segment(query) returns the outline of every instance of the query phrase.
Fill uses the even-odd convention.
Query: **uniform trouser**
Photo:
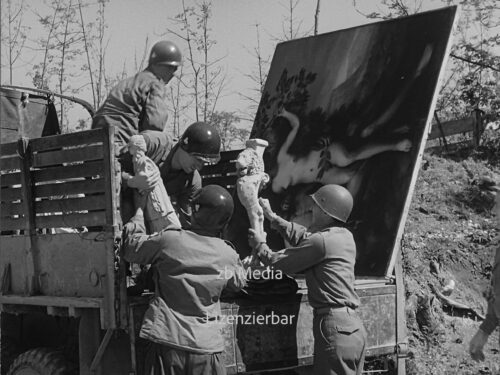
[[[362,373],[363,369],[366,341],[366,332],[362,322],[355,311],[347,307],[330,309],[326,308],[315,310],[313,325],[313,332],[315,340],[314,349],[314,375],[358,375]]]
[[[168,155],[165,151],[165,149],[168,145],[168,139],[163,132],[151,130],[147,130],[138,134],[146,134],[149,138],[153,138],[155,147],[151,149],[146,150],[146,156],[150,158],[157,166],[160,166]],[[135,213],[138,202],[137,196],[134,196],[134,189],[122,187],[121,192],[121,216],[124,224],[132,218]],[[121,143],[115,143],[115,155],[119,163],[120,172],[123,170],[132,173],[133,169],[132,156],[128,153],[128,149]],[[123,183],[121,177],[119,183]]]
[[[145,359],[145,367],[144,375],[225,375],[226,371],[221,353],[203,354],[198,354],[177,349],[172,348],[167,346],[154,343],[150,343],[148,346]]]

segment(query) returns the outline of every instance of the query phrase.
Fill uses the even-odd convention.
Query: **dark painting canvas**
[[[312,202],[309,195],[322,185],[333,183],[345,186],[354,196],[354,208],[349,224],[354,234],[358,250],[356,275],[383,276],[388,272],[393,252],[400,240],[410,196],[425,138],[439,78],[448,48],[449,41],[455,18],[456,8],[452,7],[395,20],[387,21],[282,43],[277,46],[252,131],[251,138],[262,138],[269,142],[263,158],[272,180],[261,195],[269,198],[274,209],[285,218],[308,225],[308,207]],[[269,233],[274,249],[283,246]]]

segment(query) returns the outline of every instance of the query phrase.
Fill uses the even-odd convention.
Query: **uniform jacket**
[[[190,203],[197,191],[202,188],[202,180],[198,170],[188,174],[182,170],[176,170],[172,168],[172,158],[179,145],[174,143],[166,133],[162,132],[147,130],[141,133],[146,141],[147,148],[146,155],[155,162],[159,169],[165,187],[174,207],[175,207],[183,226],[189,226],[191,212]],[[133,169],[132,158],[128,152],[123,154],[119,158],[122,170],[123,171],[130,174],[134,173]],[[132,213],[124,219],[128,220]]]
[[[131,136],[139,133],[145,130],[152,130],[163,131],[168,118],[167,107],[167,93],[166,86],[163,81],[156,77],[150,70],[147,69],[138,73],[134,76],[121,81],[112,89],[105,101],[93,117],[92,128],[111,126],[115,126],[115,141],[118,150],[127,144]]]
[[[140,334],[142,338],[161,344],[196,353],[209,353],[222,352],[224,348],[224,341],[221,333],[223,326],[219,320],[221,314],[220,296],[225,287],[237,291],[245,285],[245,277],[243,268],[237,252],[224,241],[218,238],[199,235],[193,232],[177,228],[165,230],[155,235],[145,236],[143,223],[131,221],[125,225],[124,257],[127,261],[142,264],[152,264],[155,286],[155,296],[146,312]]]
[[[499,324],[500,318],[500,247],[496,252],[495,259],[492,272],[491,281],[491,286],[490,291],[488,297],[488,304],[486,318],[482,323],[480,327],[483,331],[487,333],[488,335],[492,333]]]
[[[293,246],[274,253],[265,244],[259,247],[259,256],[264,263],[289,274],[304,272],[306,281],[308,287],[309,301],[313,308],[349,306],[354,309],[359,306],[359,298],[354,289],[354,283],[355,279],[354,270],[356,254],[356,246],[351,232],[344,228],[336,227],[313,233],[308,232],[303,226],[279,218],[273,221],[272,226],[278,230],[284,239]]]

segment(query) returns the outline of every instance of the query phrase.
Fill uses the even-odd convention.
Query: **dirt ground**
[[[500,181],[498,164],[494,165],[470,157],[446,158],[425,153],[410,209],[403,241],[403,264],[405,276],[407,321],[409,338],[410,357],[407,361],[407,374],[415,375],[430,374],[434,375],[449,374],[495,374],[500,370],[499,336],[498,328],[491,336],[485,350],[486,361],[480,363],[474,362],[468,354],[468,346],[486,311],[486,301],[483,295],[489,284],[494,252],[500,245],[496,219],[493,215],[494,193],[488,190],[485,181]],[[453,280],[456,285],[448,297],[459,307],[452,307],[441,298],[439,292]]]

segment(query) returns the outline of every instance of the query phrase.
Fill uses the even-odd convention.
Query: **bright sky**
[[[237,93],[241,92],[251,95],[251,89],[256,86],[245,75],[256,69],[257,63],[249,51],[256,47],[256,29],[255,24],[259,24],[261,46],[264,56],[272,56],[276,42],[275,37],[282,34],[283,23],[288,11],[288,0],[217,0],[213,2],[213,17],[210,23],[213,38],[217,41],[214,56],[224,58],[222,63],[226,66],[229,77],[229,84],[224,96],[219,103],[219,109],[236,112],[249,104]],[[106,13],[114,15],[109,20],[109,31],[111,36],[110,47],[114,49],[113,58],[120,67],[125,58],[133,66],[133,57],[136,52],[140,56],[147,36],[151,42],[162,38],[159,36],[167,27],[174,28],[170,19],[180,12],[182,0],[149,0],[145,1],[127,0],[112,0]],[[322,0],[321,5],[319,27],[319,32],[326,32],[366,23],[366,19],[355,11],[350,0]],[[296,23],[302,22],[301,32],[313,29],[316,0],[300,0],[295,11],[294,19]],[[167,37],[178,44],[181,48],[185,48],[185,42],[171,35]],[[188,0],[186,4],[192,3]]]
[[[276,42],[276,37],[283,35],[283,26],[289,11],[289,0],[213,0],[213,16],[210,22],[213,37],[217,42],[213,57],[221,57],[228,73],[229,83],[224,96],[220,101],[217,110],[242,112],[250,103],[243,100],[238,93],[251,95],[251,91],[256,85],[244,76],[250,73],[258,66],[250,52],[256,45],[256,30],[255,23],[259,24],[261,47],[264,56],[272,56]],[[107,52],[107,73],[119,73],[125,64],[130,75],[134,74],[134,55],[139,57],[143,54],[145,40],[149,37],[150,45],[163,37],[159,36],[169,27],[174,28],[171,18],[180,12],[182,0],[110,0],[106,7],[106,18],[109,25],[107,32],[110,39]],[[322,0],[320,9],[319,32],[322,33],[352,27],[371,22],[354,10],[353,0]],[[295,24],[301,23],[301,32],[312,31],[317,0],[300,0],[294,12]],[[29,63],[14,71],[14,85],[32,86],[31,78],[26,74],[32,70]],[[32,13],[25,16],[26,22],[32,27],[30,34],[34,34],[42,30]],[[373,11],[367,6],[373,6],[375,0],[357,0],[362,10]],[[42,0],[29,0],[29,6],[35,9],[45,9]],[[442,6],[442,2],[429,0],[426,10]],[[179,45],[182,50],[186,48],[185,42],[173,36],[167,36]],[[92,98],[90,92],[82,91],[80,97],[90,102]],[[3,67],[1,79],[4,84],[9,76]],[[193,4],[193,0],[185,0],[187,5]],[[7,2],[2,0],[2,9]],[[12,0],[18,3],[22,0]]]

